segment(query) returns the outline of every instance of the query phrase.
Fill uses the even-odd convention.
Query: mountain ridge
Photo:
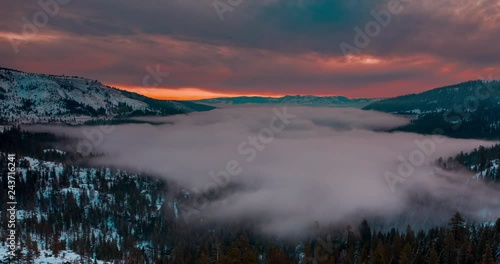
[[[374,102],[364,107],[365,110],[374,110],[386,112],[404,113],[405,112],[412,113],[413,110],[439,111],[443,109],[449,109],[455,107],[456,104],[462,105],[466,103],[466,100],[489,101],[499,102],[500,98],[500,81],[496,80],[489,81],[481,80],[473,80],[436,88],[419,93],[403,95]],[[482,89],[490,94],[486,96],[480,93],[479,89]],[[421,107],[422,109],[414,107]]]
[[[496,80],[489,81],[479,80],[475,80],[434,89],[417,94],[411,94],[383,100],[371,104],[363,108],[365,110],[372,110],[410,116],[412,123],[394,130],[398,131],[411,132],[423,134],[433,134],[437,131],[449,137],[464,138],[491,139],[496,140],[500,139],[500,94],[500,81]]]
[[[196,111],[209,111],[215,107],[190,102],[174,101],[153,99],[136,93],[125,91],[103,84],[98,81],[76,76],[54,75],[23,72],[16,69],[0,68],[0,106],[3,110],[0,114],[0,123],[47,123],[51,122],[70,123],[80,123],[91,120],[100,119],[109,119],[145,115],[162,115],[185,114]]]
[[[286,105],[315,106],[338,107],[363,107],[371,103],[381,99],[363,98],[351,99],[344,96],[325,96],[303,95],[286,95],[281,97],[250,96],[228,97],[223,97],[197,100],[193,102],[217,106],[232,105],[257,105],[261,104]]]

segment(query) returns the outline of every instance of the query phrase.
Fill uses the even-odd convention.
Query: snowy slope
[[[35,197],[38,202],[31,209],[21,205],[19,194],[16,215],[17,226],[25,228],[27,222],[35,222],[39,224],[51,218],[55,214],[63,212],[67,213],[68,200],[75,200],[74,206],[81,209],[78,214],[84,218],[72,227],[65,225],[64,228],[57,229],[60,234],[57,238],[66,245],[55,255],[51,247],[53,240],[45,240],[39,228],[25,229],[17,236],[17,248],[21,251],[15,256],[21,259],[19,263],[46,263],[57,264],[62,263],[91,263],[117,263],[104,261],[94,256],[85,255],[75,252],[74,248],[77,240],[83,236],[84,230],[86,230],[99,241],[123,247],[123,232],[119,230],[119,222],[122,217],[116,217],[116,208],[123,208],[121,214],[127,215],[129,219],[135,219],[135,223],[128,223],[132,233],[140,226],[161,214],[161,209],[165,201],[164,195],[154,196],[150,195],[160,188],[160,181],[155,179],[149,179],[142,176],[124,171],[100,168],[84,168],[76,166],[72,166],[50,161],[45,161],[29,157],[21,157],[18,161],[18,178],[36,185]],[[0,242],[0,263],[17,263],[11,258],[7,245]],[[140,195],[133,198],[120,196],[118,190],[124,186],[131,187]],[[30,233],[30,240],[35,243],[37,249],[30,252],[33,261],[28,261],[27,229]],[[148,248],[152,246],[152,242],[146,239],[136,238],[137,248]],[[56,209],[50,207],[48,201],[54,197],[62,197],[60,206]],[[132,200],[144,202],[144,206],[138,209],[128,205]],[[92,212],[99,212],[101,218],[89,221]],[[6,211],[0,211],[0,219],[6,215]],[[127,188],[126,193],[132,195],[133,191]],[[20,186],[15,190],[23,193]],[[132,248],[127,248],[128,252],[132,252]],[[136,216],[130,213],[136,211]]]
[[[82,263],[82,261],[91,261],[91,263],[96,263],[100,264],[113,263],[111,262],[107,262],[85,257],[77,254],[70,250],[65,250],[61,251],[59,255],[55,257],[51,250],[40,250],[39,255],[32,258],[32,263],[39,264],[57,264],[78,263]],[[1,261],[5,261],[5,263],[9,263],[8,254],[8,248],[0,245],[0,263],[4,263]],[[27,254],[27,250],[23,250],[21,255],[25,256]],[[17,261],[11,261],[15,263]]]
[[[194,111],[203,111],[212,109],[212,107],[191,103],[151,99],[138,94],[123,91],[104,85],[97,81],[78,77],[58,76],[41,74],[27,73],[15,70],[0,68],[0,104],[1,110],[0,115],[7,123],[18,122],[27,123],[36,122],[40,123],[51,122],[77,122],[91,119],[110,118],[121,116],[154,115],[166,115],[188,113]]]

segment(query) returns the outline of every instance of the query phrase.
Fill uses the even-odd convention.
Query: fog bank
[[[324,108],[290,107],[285,109],[281,106],[276,108],[232,108],[168,117],[141,119],[166,123],[162,125],[129,124],[103,128],[97,127],[67,127],[39,126],[30,128],[68,135],[81,139],[74,149],[87,150],[90,141],[91,151],[107,153],[107,156],[92,160],[95,165],[111,165],[134,170],[145,170],[174,182],[183,188],[190,198],[179,205],[180,221],[198,222],[198,218],[220,222],[256,219],[262,231],[275,234],[294,234],[306,230],[314,224],[343,224],[355,216],[393,217],[402,214],[417,215],[423,211],[444,222],[456,209],[479,221],[495,219],[499,214],[500,193],[482,183],[472,181],[472,176],[465,172],[440,171],[434,164],[436,158],[453,156],[462,151],[469,151],[481,145],[490,146],[492,142],[476,140],[455,139],[406,133],[389,133],[383,131],[409,123],[408,119],[383,113],[346,108]],[[414,199],[427,201],[422,205]],[[443,203],[449,209],[443,210]]]

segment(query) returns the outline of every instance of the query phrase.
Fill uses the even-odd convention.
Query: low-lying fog
[[[161,125],[139,124],[118,125],[114,127],[32,127],[32,129],[54,132],[80,138],[79,144],[72,147],[83,152],[103,152],[109,155],[91,161],[97,165],[111,165],[129,169],[147,171],[176,183],[190,193],[193,199],[182,203],[180,221],[196,221],[200,217],[220,222],[259,219],[259,228],[265,232],[275,234],[297,234],[318,223],[322,225],[347,223],[355,216],[395,217],[403,214],[418,224],[424,224],[424,215],[431,216],[434,222],[446,223],[453,212],[458,211],[477,221],[490,221],[499,217],[500,193],[473,179],[471,173],[442,171],[433,164],[436,158],[454,156],[461,151],[468,152],[481,145],[490,146],[492,142],[439,137],[397,132],[391,133],[383,131],[409,123],[407,119],[383,113],[353,109],[293,107],[279,108],[232,108],[168,117],[143,119],[166,123]]]

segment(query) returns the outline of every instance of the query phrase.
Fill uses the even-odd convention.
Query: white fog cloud
[[[460,210],[472,216],[490,218],[499,213],[499,193],[479,182],[463,185],[472,176],[466,173],[437,171],[433,163],[437,158],[453,156],[462,151],[469,151],[481,145],[490,146],[492,142],[434,137],[407,133],[390,133],[381,131],[409,123],[407,119],[383,113],[353,109],[290,107],[285,111],[296,117],[285,119],[282,106],[274,110],[270,108],[233,108],[169,117],[147,119],[167,123],[162,125],[138,124],[118,125],[109,133],[103,133],[102,143],[97,141],[92,150],[96,152],[106,152],[108,156],[94,160],[95,164],[150,171],[155,175],[175,182],[194,195],[195,199],[184,204],[184,216],[191,214],[216,221],[238,221],[248,219],[259,219],[262,231],[280,234],[291,234],[305,230],[316,222],[322,224],[341,223],[356,215],[366,215],[388,217],[409,213],[428,212],[437,218],[439,212],[446,218],[452,214],[435,204],[449,203],[449,211]],[[424,160],[416,166],[412,165],[412,172],[399,179],[392,190],[386,178],[388,172],[398,176],[403,163],[410,164],[417,156],[415,151],[425,153]],[[39,129],[68,134],[88,140],[82,137],[82,130],[93,131],[97,127],[44,127]],[[433,200],[421,206],[414,202],[414,196]],[[197,189],[202,195],[196,194]]]

